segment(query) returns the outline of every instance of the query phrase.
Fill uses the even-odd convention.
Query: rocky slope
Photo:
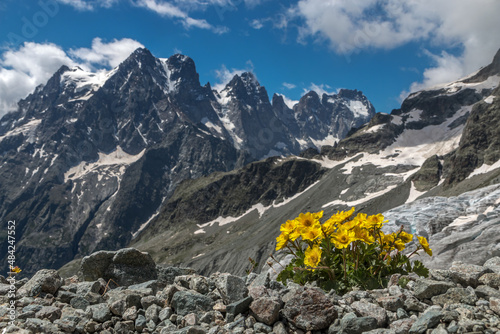
[[[116,68],[108,72],[89,73],[79,68],[62,67],[49,81],[20,102],[18,111],[5,115],[0,121],[0,195],[1,247],[5,247],[7,238],[5,223],[16,220],[17,256],[27,273],[32,273],[40,267],[57,268],[76,257],[80,257],[100,249],[117,249],[129,243],[140,230],[159,213],[180,182],[219,171],[229,171],[265,156],[296,154],[310,145],[320,148],[323,143],[333,144],[351,128],[367,121],[375,113],[371,104],[360,92],[346,90],[334,96],[323,96],[323,100],[335,99],[336,103],[328,102],[320,103],[322,116],[330,122],[319,131],[311,134],[303,120],[316,115],[320,111],[307,108],[302,100],[293,110],[281,104],[282,100],[276,97],[271,105],[266,90],[251,73],[236,75],[221,92],[214,91],[209,84],[202,86],[193,60],[184,55],[175,55],[167,59],[156,58],[147,49],[138,49]]]
[[[285,159],[270,159],[247,168],[235,170],[228,177],[220,174],[198,179],[186,184],[186,189],[194,189],[184,193],[181,186],[148,227],[132,241],[131,245],[149,252],[158,263],[186,264],[206,274],[219,270],[242,274],[246,268],[242,260],[250,257],[263,266],[268,255],[273,252],[280,224],[297,216],[300,212],[325,210],[325,216],[355,206],[358,212],[370,214],[387,212],[393,226],[403,223],[414,231],[430,237],[433,244],[442,244],[439,253],[447,253],[442,260],[436,256],[436,264],[447,266],[455,255],[458,260],[466,257],[465,250],[478,246],[477,254],[488,251],[487,256],[500,255],[489,242],[496,242],[499,228],[494,215],[500,203],[491,200],[485,212],[475,206],[485,196],[491,199],[498,195],[495,188],[487,188],[455,198],[441,199],[500,183],[500,165],[497,147],[500,138],[498,123],[500,112],[500,69],[497,55],[492,65],[463,80],[412,94],[403,103],[401,108],[389,114],[377,114],[368,123],[354,131],[334,146],[323,146],[320,152],[313,150],[304,151],[300,157],[289,157]],[[471,219],[459,229],[470,230],[468,236],[454,239],[454,219],[464,215],[478,215],[479,219]],[[298,178],[294,175],[284,178],[279,170],[285,170],[298,162],[306,172]],[[485,228],[484,241],[473,242],[475,233]],[[420,224],[412,221],[419,215],[427,217]],[[294,194],[286,193],[282,188],[292,188],[299,192]],[[410,204],[418,198],[429,198],[424,201]],[[475,261],[479,264],[485,259],[479,255]],[[453,213],[448,205],[459,207]],[[261,167],[275,165],[270,169]],[[302,184],[301,188],[291,184]],[[242,198],[247,201],[232,200]]]
[[[500,333],[500,257],[489,258],[482,266],[454,262],[449,270],[431,270],[429,277],[393,275],[387,288],[365,291],[353,291],[341,296],[332,291],[328,293],[313,286],[300,286],[290,282],[285,286],[269,277],[268,273],[239,276],[221,273],[215,273],[207,277],[196,274],[192,269],[156,266],[150,255],[130,248],[114,252],[99,252],[83,258],[80,276],[62,279],[55,270],[41,270],[30,279],[17,280],[14,284],[15,297],[9,297],[10,285],[4,277],[0,277],[0,312],[2,333],[141,333],[172,334],[207,333],[214,334],[231,333],[253,334],[257,333],[296,334],[302,333],[331,334],[382,333],[386,334],[455,333]]]

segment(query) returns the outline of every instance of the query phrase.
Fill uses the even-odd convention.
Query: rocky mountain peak
[[[166,60],[166,65],[168,68],[169,74],[169,78],[171,82],[178,81],[187,84],[195,85],[199,86],[199,78],[194,61],[190,57],[183,55],[179,54],[175,54]]]

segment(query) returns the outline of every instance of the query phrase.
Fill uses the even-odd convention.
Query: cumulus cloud
[[[219,70],[215,70],[215,74],[218,80],[218,82],[212,87],[218,92],[222,91],[228,83],[232,80],[235,75],[240,75],[245,72],[253,72],[253,64],[251,61],[247,61],[246,68],[242,69],[233,68],[229,69],[223,64]]]
[[[8,49],[0,55],[0,117],[6,113],[16,109],[18,101],[33,91],[38,85],[43,84],[63,65],[72,66],[80,66],[87,69],[94,69],[98,67],[111,68],[116,66],[127,57],[138,47],[143,45],[131,39],[115,40],[109,43],[104,43],[101,39],[97,38],[93,41],[91,49],[84,48],[66,51],[59,46],[52,43],[38,44],[40,43],[27,42],[16,49]]]
[[[97,65],[107,67],[116,67],[136,49],[144,46],[140,43],[134,40],[126,38],[119,40],[114,39],[114,40],[108,43],[103,42],[101,38],[94,38],[91,48],[70,49],[69,53],[72,57],[80,60],[86,65],[85,67],[92,69]]]
[[[283,82],[282,84],[284,88],[288,89],[292,89],[296,88],[296,85],[291,83]]]
[[[331,95],[336,94],[334,93],[336,92],[332,91],[332,87],[326,84],[319,84],[311,83],[309,87],[303,89],[304,94],[309,92],[310,91],[315,91],[320,97],[324,94]]]
[[[423,42],[435,47],[446,49],[459,48],[462,52],[455,56],[449,53],[433,54],[428,53],[435,65],[425,70],[422,82],[412,84],[411,90],[420,89],[439,83],[455,80],[489,63],[500,46],[500,36],[495,32],[500,31],[500,22],[497,15],[500,11],[500,2],[495,0],[442,0],[438,1],[430,0],[300,0],[288,13],[288,17],[299,21],[299,41],[303,42],[311,38],[317,41],[326,41],[337,53],[347,55],[369,49],[392,49],[411,42]]]
[[[15,109],[19,100],[34,90],[36,86],[47,81],[60,66],[65,65],[71,66],[76,64],[59,46],[53,44],[40,44],[28,42],[16,50],[8,50],[3,53],[0,59],[0,117],[7,112]]]

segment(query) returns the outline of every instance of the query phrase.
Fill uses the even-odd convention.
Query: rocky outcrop
[[[253,273],[242,277],[218,273],[205,277],[192,273],[186,274],[186,269],[170,268],[176,274],[171,281],[161,277],[141,283],[118,287],[108,284],[101,278],[86,282],[75,277],[64,279],[57,277],[60,284],[54,289],[43,289],[31,297],[18,292],[26,286],[32,286],[42,278],[53,279],[54,273],[40,270],[31,280],[25,279],[16,282],[16,298],[8,298],[9,285],[4,277],[0,277],[0,318],[0,327],[6,333],[147,333],[164,334],[205,333],[214,334],[231,333],[254,334],[259,333],[294,334],[310,332],[319,334],[384,333],[388,334],[411,333],[459,333],[471,332],[493,334],[500,331],[500,292],[498,285],[500,278],[500,257],[495,257],[478,266],[456,262],[447,270],[430,270],[430,277],[392,275],[388,288],[365,291],[356,290],[341,296],[332,291],[328,293],[314,286],[300,286],[291,282],[286,286],[269,278],[267,271],[259,275]],[[15,311],[14,324],[9,324],[9,300],[13,301]]]

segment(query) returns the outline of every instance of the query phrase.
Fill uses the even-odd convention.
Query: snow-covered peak
[[[76,93],[92,91],[96,91],[103,86],[106,81],[116,70],[116,69],[109,71],[102,70],[94,73],[92,72],[86,71],[81,68],[77,66],[64,72],[61,76],[61,86],[65,88],[73,88],[73,92]]]
[[[493,89],[499,86],[500,82],[500,75],[494,75],[487,78],[486,80],[478,82],[470,82],[466,79],[468,79],[475,76],[478,72],[461,79],[460,80],[444,84],[436,85],[417,92],[412,93],[406,98],[412,99],[418,96],[423,92],[430,91],[439,91],[444,90],[444,93],[440,94],[448,95],[452,95],[457,93],[465,89],[472,89],[481,95],[482,89]]]

